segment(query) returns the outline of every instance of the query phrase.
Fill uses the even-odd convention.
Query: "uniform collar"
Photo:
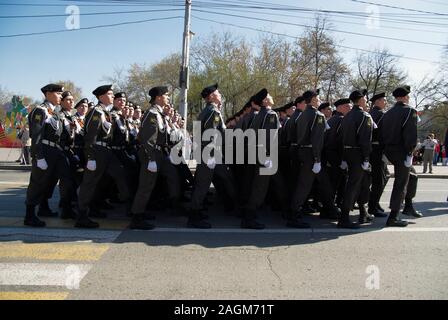
[[[44,104],[52,111],[54,111],[56,107],[57,106],[55,106],[50,102],[47,100],[45,100]]]
[[[157,104],[152,105],[154,106],[161,115],[165,115],[163,113],[163,111],[162,107]]]

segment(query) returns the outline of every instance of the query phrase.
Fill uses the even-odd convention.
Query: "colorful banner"
[[[7,103],[0,107],[6,112],[6,117],[0,121],[0,147],[6,147],[10,148],[15,147],[20,147],[21,145],[20,141],[17,137],[18,132],[18,128],[22,127],[26,123],[27,107],[19,96],[13,96],[10,102]]]

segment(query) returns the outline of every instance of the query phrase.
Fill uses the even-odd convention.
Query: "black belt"
[[[101,141],[98,141],[94,144],[105,147],[109,149],[110,149],[109,145],[105,142]]]
[[[312,148],[312,145],[310,144],[306,145],[297,145],[301,148]]]
[[[58,144],[54,142],[44,139],[41,142],[46,145],[57,148],[61,151],[63,150],[61,146]]]
[[[344,149],[358,149],[361,147],[355,146],[344,146]]]

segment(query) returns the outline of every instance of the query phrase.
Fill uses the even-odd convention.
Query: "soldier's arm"
[[[145,117],[140,130],[138,134],[138,139],[140,143],[148,157],[150,161],[155,159],[154,156],[154,152],[157,139],[158,123],[157,114],[147,110],[148,114]]]
[[[409,112],[402,127],[402,132],[405,150],[410,156],[414,150],[417,144],[417,112],[414,108],[409,108]]]
[[[372,146],[371,146],[373,127],[373,121],[371,117],[365,114],[361,124],[359,125],[357,137],[359,147],[360,146],[364,162],[365,161],[369,161],[371,150],[372,152]]]
[[[45,110],[39,107],[35,107],[37,108],[32,111],[31,121],[29,121],[29,125],[31,134],[32,143],[31,150],[31,154],[33,158],[40,159],[44,158],[41,141],[42,139],[42,132],[44,127],[44,123],[46,118],[46,114]]]
[[[323,148],[324,138],[324,133],[326,128],[325,121],[325,117],[321,114],[317,114],[314,120],[314,122],[311,128],[310,140],[311,140],[313,155],[315,163],[316,162],[320,162],[321,160],[321,153]]]
[[[94,146],[96,142],[98,133],[101,123],[101,114],[94,107],[89,113],[86,117],[86,121],[84,126],[85,134],[84,138],[86,155],[87,155],[87,160],[94,160],[96,159]]]
[[[280,126],[278,115],[274,112],[268,114],[264,125],[264,129],[266,129],[266,152],[267,156],[270,156],[271,138],[271,133],[273,129],[274,131],[274,137],[278,137],[278,130]]]

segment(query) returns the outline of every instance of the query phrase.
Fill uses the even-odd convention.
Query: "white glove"
[[[316,174],[318,174],[321,170],[321,163],[319,162],[315,162],[313,166],[312,171]]]
[[[134,161],[136,161],[136,158],[134,154],[130,154],[130,156],[128,153],[128,157]]]
[[[371,171],[371,166],[369,162],[368,161],[364,161],[366,162],[363,162],[361,166],[363,170],[367,171]]]
[[[382,161],[387,164],[389,164],[389,160],[387,159],[386,155],[383,154],[382,157]]]
[[[273,164],[272,165],[272,160],[266,160],[264,164],[264,167],[270,169],[271,169]]]
[[[346,170],[348,167],[348,165],[346,161],[341,161],[341,163],[339,167],[341,168],[339,169]]]
[[[207,166],[208,168],[213,170],[214,169],[216,165],[216,161],[214,157],[213,157],[207,160]]]
[[[73,155],[73,158],[78,162],[80,162],[80,158],[76,155]]]
[[[412,154],[411,156],[407,156],[405,162],[404,160],[404,165],[409,168],[410,167],[411,167],[413,159],[413,158]]]
[[[96,161],[94,160],[90,160],[87,162],[87,166],[86,166],[88,170],[93,171],[97,170],[96,169]]]
[[[46,170],[48,167],[48,165],[45,159],[44,158],[42,159],[38,159],[37,162],[37,167],[41,169],[42,170]]]
[[[154,161],[149,161],[147,168],[147,170],[153,173],[157,172],[157,163]]]

